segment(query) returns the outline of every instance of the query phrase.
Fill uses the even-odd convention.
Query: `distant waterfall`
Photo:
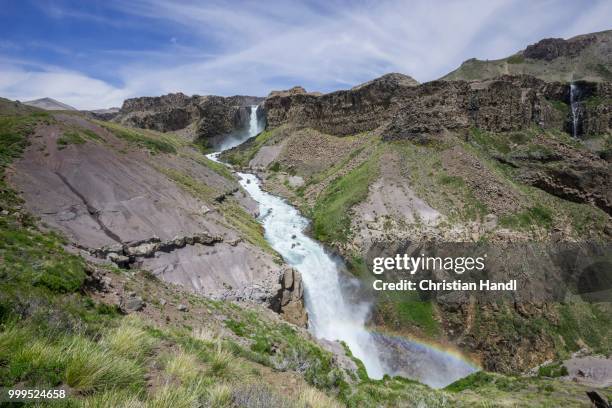
[[[258,134],[260,130],[258,117],[257,112],[257,111],[259,107],[258,105],[251,105],[250,110],[249,132],[248,136],[250,137],[254,136]]]
[[[575,139],[578,135],[579,115],[578,99],[580,91],[576,85],[572,83],[570,86],[570,103],[572,118],[572,134]]]
[[[258,117],[257,112],[259,108],[259,105],[250,105],[250,111],[249,124],[248,128],[245,128],[235,132],[233,134],[226,136],[222,143],[216,147],[219,151],[223,151],[237,146],[243,143],[250,138],[258,134],[262,129],[262,124]]]

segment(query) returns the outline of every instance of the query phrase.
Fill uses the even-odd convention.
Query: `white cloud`
[[[278,1],[244,3],[240,6],[214,1],[207,2],[156,0],[136,0],[128,2],[116,0],[110,3],[114,10],[143,24],[160,25],[162,31],[174,26],[176,32],[164,32],[170,38],[181,38],[180,45],[171,40],[154,49],[132,50],[88,50],[115,73],[117,87],[90,77],[84,73],[45,67],[34,71],[20,64],[12,64],[7,71],[0,66],[0,94],[21,99],[49,96],[81,108],[100,107],[120,104],[122,98],[181,91],[190,94],[246,94],[265,95],[272,89],[299,84],[313,90],[327,91],[351,86],[391,71],[402,72],[424,81],[435,79],[455,68],[465,59],[475,57],[483,59],[504,57],[543,37],[572,35],[605,29],[606,19],[612,12],[612,2],[592,0],[590,6],[561,0],[530,1],[524,0],[478,0],[435,2],[427,0],[406,1],[301,3]],[[92,19],[90,14],[54,8],[54,18]],[[190,41],[184,41],[185,33],[191,34]]]
[[[0,95],[10,99],[17,99],[23,101],[45,97],[51,97],[60,101],[81,109],[94,109],[103,106],[119,106],[126,96],[126,90],[115,88],[104,82],[76,72],[64,71],[27,71],[17,66],[5,65],[0,65]]]

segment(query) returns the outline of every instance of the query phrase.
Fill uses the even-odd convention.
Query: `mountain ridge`
[[[39,99],[27,101],[23,102],[24,104],[46,110],[65,110],[76,111],[77,109],[69,105],[63,103],[52,98],[45,97]]]
[[[528,74],[547,81],[554,81],[569,82],[577,80],[584,80],[593,82],[612,81],[612,29],[599,32],[579,35],[568,39],[556,38],[543,39],[508,57],[496,60],[480,60],[473,58],[464,61],[461,66],[440,78],[442,80],[480,80],[491,79],[507,74]]]

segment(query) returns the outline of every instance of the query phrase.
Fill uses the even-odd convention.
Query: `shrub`
[[[541,366],[538,369],[538,375],[542,377],[547,377],[554,378],[568,375],[568,370],[562,363],[558,362],[557,363],[553,363]]]

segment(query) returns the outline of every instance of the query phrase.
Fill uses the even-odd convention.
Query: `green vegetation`
[[[269,317],[258,309],[248,310],[233,303],[210,300],[150,281],[152,276],[133,270],[117,279],[115,288],[124,292],[140,284],[139,292],[171,291],[175,297],[185,297],[190,307],[199,307],[197,316],[185,313],[170,324],[154,302],[149,300],[145,312],[122,317],[115,306],[104,303],[92,294],[87,277],[91,270],[84,260],[64,250],[65,239],[55,234],[39,230],[31,217],[21,209],[23,203],[4,181],[4,170],[23,150],[36,124],[49,120],[47,115],[29,114],[16,117],[0,116],[0,156],[1,170],[0,207],[9,213],[0,215],[0,387],[61,388],[69,390],[69,398],[57,406],[125,406],[176,407],[207,406],[221,407],[248,406],[247,402],[256,401],[261,406],[279,406],[311,408],[343,406],[353,407],[432,406],[474,406],[495,397],[523,407],[553,400],[556,388],[574,386],[554,383],[546,379],[522,380],[496,375],[494,381],[473,381],[468,390],[439,391],[400,377],[371,380],[365,376],[363,364],[348,352],[359,369],[354,375],[340,368],[331,353],[309,339],[303,330]],[[558,328],[547,327],[569,345],[583,339],[589,344],[600,343],[599,351],[607,342],[606,332],[595,324],[609,328],[609,315],[581,303],[561,311]],[[348,203],[343,193],[354,196],[355,192],[345,184],[349,181],[367,181],[362,168],[356,167],[355,173],[337,178],[328,198],[334,203]],[[195,194],[210,197],[210,191],[199,189],[186,174],[167,172]],[[292,393],[287,392],[285,371],[291,371],[289,378],[300,376],[307,382]],[[514,395],[529,380],[542,388],[524,397]],[[405,312],[412,321],[422,321],[421,315],[433,314],[424,309]],[[262,384],[262,374],[283,384],[270,382],[270,387]],[[251,217],[243,222],[254,228],[257,223]],[[229,330],[221,330],[220,316]],[[231,199],[225,198],[219,205],[231,204]],[[222,339],[213,330],[225,334]],[[197,320],[205,315],[210,320]]]
[[[540,205],[537,205],[515,214],[502,216],[499,221],[501,226],[517,229],[529,229],[535,226],[540,226],[547,229],[550,228],[553,222],[553,213],[550,209]]]
[[[533,161],[534,165],[555,167],[558,163],[554,151],[546,144],[546,139],[578,149],[586,149],[583,145],[572,138],[564,132],[533,128],[528,130],[503,133],[495,133],[472,129],[468,142],[463,145],[475,154],[487,167],[490,172],[515,192],[515,196],[526,210],[511,214],[500,215],[500,224],[505,227],[518,229],[524,231],[534,231],[540,228],[549,228],[555,225],[570,224],[576,236],[581,236],[588,231],[601,231],[606,215],[602,210],[591,205],[571,202],[550,194],[538,188],[526,185],[520,182],[519,171],[506,163],[510,162]],[[540,140],[533,140],[539,136]]]
[[[362,201],[367,197],[369,186],[378,176],[378,154],[374,153],[369,159],[346,174],[335,179],[322,193],[312,211],[314,237],[321,241],[328,242],[343,242],[348,239],[350,232],[350,220],[349,211],[352,206]]]
[[[205,184],[198,181],[187,174],[179,170],[170,168],[157,167],[157,170],[163,173],[170,179],[175,182],[185,190],[194,196],[199,198],[208,203],[212,203],[216,197],[220,194],[217,190]]]
[[[107,122],[97,121],[97,123],[110,131],[117,137],[137,146],[147,149],[153,153],[169,153],[176,154],[178,147],[187,143],[181,141],[177,138],[173,137],[168,134],[161,134],[156,132],[124,127],[118,124]]]
[[[566,367],[561,363],[557,362],[558,363],[553,363],[545,365],[539,367],[538,371],[538,375],[542,377],[548,377],[552,378],[564,376],[568,375],[568,371]]]
[[[612,98],[605,98],[601,96],[592,96],[583,101],[585,105],[588,109],[595,109],[600,106],[605,105],[603,106],[608,106],[612,104]]]
[[[84,128],[80,128],[76,129],[75,128],[64,131],[63,134],[57,140],[57,144],[60,150],[70,145],[80,145],[85,143],[89,140],[100,142],[104,140],[93,131],[89,129]]]
[[[194,196],[212,205],[216,206],[223,215],[227,223],[241,232],[247,241],[256,246],[277,256],[264,237],[264,231],[262,225],[250,214],[232,197],[228,197],[223,193],[216,190],[198,181],[192,177],[179,170],[159,167],[158,170],[175,182],[185,190]]]
[[[428,338],[436,338],[440,333],[440,324],[436,318],[436,309],[431,301],[420,299],[417,293],[412,292],[406,293],[395,292],[386,293],[376,304],[376,318],[387,328],[399,332],[409,327],[418,329],[422,335]]]
[[[280,171],[281,167],[280,163],[278,162],[274,162],[273,164],[268,167],[268,169],[269,171],[276,172]]]
[[[208,168],[212,170],[216,173],[230,181],[235,181],[236,179],[232,173],[227,166],[221,163],[216,162],[200,155],[201,154],[193,154],[188,156],[199,164]]]
[[[521,54],[517,54],[507,58],[506,61],[510,64],[521,64],[525,62],[525,57]]]
[[[568,115],[570,110],[570,108],[567,103],[564,102],[559,100],[551,100],[550,102],[554,108],[560,112],[564,115]]]
[[[86,139],[80,135],[77,131],[70,130],[64,132],[62,136],[57,139],[57,144],[61,150],[62,149],[69,145],[78,145],[86,143]]]

